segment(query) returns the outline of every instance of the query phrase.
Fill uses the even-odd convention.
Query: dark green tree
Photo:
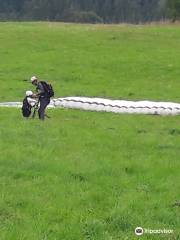
[[[60,21],[85,22],[91,22],[118,23],[125,22],[134,23],[149,22],[164,19],[168,16],[174,21],[179,18],[180,6],[180,0],[0,0],[0,20],[11,20],[15,19],[30,20],[37,20]]]
[[[167,7],[168,15],[172,20],[174,22],[178,19],[180,18],[180,0],[167,0]]]

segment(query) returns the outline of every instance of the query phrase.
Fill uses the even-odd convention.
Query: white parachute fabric
[[[141,114],[148,114],[169,115],[180,115],[180,104],[178,103],[168,102],[164,102],[142,101],[133,101],[117,100],[113,100],[100,98],[78,97],[64,97],[66,98],[62,98],[52,99],[50,105],[49,103],[48,108],[68,108],[85,110],[90,111],[101,111],[118,113]],[[5,103],[0,103],[0,107],[17,107],[21,108],[22,104],[21,102],[7,102]]]
[[[22,103],[20,102],[3,102],[5,103],[0,103],[0,107],[10,107],[21,108],[22,107]]]
[[[180,113],[180,105],[179,103],[167,102],[163,102],[141,101],[132,101],[118,100],[114,100],[99,98],[74,97],[67,97],[65,98],[61,98],[55,99],[53,100],[55,108],[56,107],[60,107],[86,110],[93,111],[102,111],[118,113],[126,113],[135,114],[133,113],[142,114],[148,114],[169,115],[179,115]]]

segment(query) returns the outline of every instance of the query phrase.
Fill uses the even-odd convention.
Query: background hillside
[[[179,18],[180,14],[180,0],[87,0],[42,0],[0,0],[0,20],[40,20],[73,22],[92,23],[118,23],[122,22],[135,23],[149,22],[154,21],[171,19],[174,21]]]

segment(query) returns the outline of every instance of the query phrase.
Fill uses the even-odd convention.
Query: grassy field
[[[146,234],[140,239],[164,239],[175,240],[180,239],[180,212],[179,205],[175,203],[180,200],[180,136],[179,117],[165,116],[122,115],[107,113],[86,112],[57,109],[48,111],[51,118],[44,122],[33,120],[25,121],[21,116],[20,110],[0,108],[0,240],[131,240],[138,239],[133,232],[136,226],[152,229],[173,229],[175,233],[168,235],[154,235]],[[25,90],[34,88],[25,80],[34,75],[51,81],[56,91],[56,97],[65,96],[90,96],[109,97],[113,99],[147,99],[179,102],[180,72],[180,26],[166,25],[139,26],[121,25],[81,25],[50,23],[0,23],[0,102],[7,101],[17,101],[22,100]]]

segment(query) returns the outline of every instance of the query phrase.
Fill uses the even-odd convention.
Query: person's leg
[[[40,107],[38,111],[39,117],[39,119],[44,120],[45,114],[45,110],[47,106],[50,102],[50,100],[45,98],[41,98],[40,101]]]

